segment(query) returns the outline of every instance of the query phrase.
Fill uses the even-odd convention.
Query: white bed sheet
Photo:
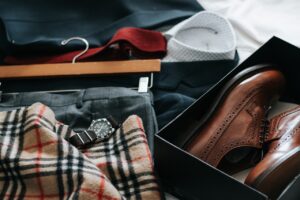
[[[207,10],[216,12],[228,18],[233,26],[237,36],[237,47],[242,61],[256,50],[264,43],[274,35],[279,37],[299,47],[300,45],[300,0],[198,0],[199,3]]]

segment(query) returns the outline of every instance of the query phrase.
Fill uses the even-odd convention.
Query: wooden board
[[[0,66],[0,79],[6,79],[27,78],[50,77],[72,76],[95,75],[115,74],[138,73],[159,72],[161,67],[160,60],[140,60],[122,61],[88,62],[84,62],[73,64],[68,63],[54,64],[44,64],[24,65],[4,66]]]

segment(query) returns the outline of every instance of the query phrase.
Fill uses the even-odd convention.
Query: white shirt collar
[[[166,56],[163,60],[163,62],[190,61],[215,60],[223,60],[234,59],[236,47],[236,39],[235,34],[231,25],[229,21],[218,14],[207,11],[202,11],[188,19],[183,21],[172,28],[164,34],[168,41],[167,48],[168,51]]]

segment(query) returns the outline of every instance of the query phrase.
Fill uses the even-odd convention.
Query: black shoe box
[[[165,190],[174,195],[180,199],[202,199],[217,200],[221,199],[230,200],[261,200],[268,199],[267,195],[260,192],[238,181],[232,177],[215,168],[186,152],[181,148],[183,144],[206,120],[204,116],[213,100],[227,81],[239,72],[247,68],[257,64],[271,63],[284,73],[287,83],[285,91],[281,98],[282,101],[300,104],[300,85],[298,81],[300,80],[300,49],[276,37],[273,37],[247,59],[242,63],[231,71],[212,87],[193,104],[162,129],[158,133],[155,137],[155,152],[154,156],[156,169],[161,180]],[[285,200],[300,199],[300,190],[296,188],[300,183],[300,178],[295,178],[281,195],[278,199]]]

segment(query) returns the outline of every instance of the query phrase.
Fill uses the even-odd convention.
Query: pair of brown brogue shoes
[[[229,173],[235,172],[249,167],[254,166],[246,179],[245,183],[265,193],[271,198],[276,198],[294,177],[300,173],[300,106],[279,115],[268,121],[266,117],[268,111],[272,103],[278,99],[284,89],[285,83],[284,75],[278,70],[269,66],[255,66],[242,71],[238,74],[226,84],[215,101],[210,110],[210,116],[206,122],[184,147],[188,152],[215,167]]]

